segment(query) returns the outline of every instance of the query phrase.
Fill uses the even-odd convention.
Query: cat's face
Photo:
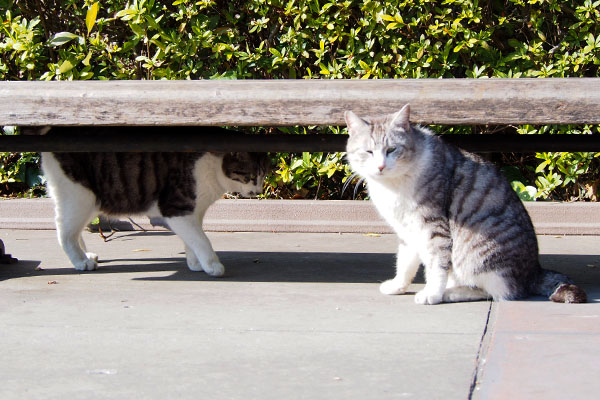
[[[234,153],[228,153],[223,156],[222,167],[223,176],[221,183],[228,191],[238,193],[245,197],[251,197],[262,193],[264,180],[269,171],[270,165],[269,159],[266,153],[258,153],[236,152]]]
[[[364,119],[349,111],[344,114],[348,128],[349,136],[347,144],[347,158],[354,171],[367,178],[378,179],[392,178],[404,175],[410,172],[415,155],[415,145],[409,121],[409,106],[405,105],[399,112],[381,117]]]

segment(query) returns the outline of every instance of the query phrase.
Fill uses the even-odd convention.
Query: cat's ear
[[[392,120],[391,125],[402,129],[408,133],[411,129],[409,120],[410,116],[410,105],[406,104],[401,110],[397,112],[392,116]]]
[[[351,135],[356,132],[358,132],[364,129],[369,127],[369,123],[364,120],[351,111],[345,111],[344,115],[345,119],[348,129],[348,133]]]

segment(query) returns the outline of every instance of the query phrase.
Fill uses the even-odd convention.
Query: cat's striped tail
[[[538,278],[531,287],[531,294],[546,296],[551,300],[555,302],[568,303],[587,303],[587,296],[585,292],[574,284],[573,281],[566,276],[555,271],[540,269],[540,274]]]

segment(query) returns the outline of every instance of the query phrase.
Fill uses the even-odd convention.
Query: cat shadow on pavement
[[[179,261],[172,275],[158,277],[157,276],[133,278],[137,280],[200,281],[217,281],[222,280],[240,282],[313,282],[368,283],[381,282],[394,274],[394,254],[350,253],[303,253],[281,252],[245,252],[223,251],[217,253],[226,270],[225,276],[216,279],[202,272],[193,272],[188,269],[183,258]],[[110,265],[110,270],[117,270],[128,266]]]
[[[131,279],[142,281],[198,281],[273,282],[377,283],[390,278],[394,275],[395,254],[386,253],[315,253],[277,252],[244,252],[222,251],[217,253],[226,269],[226,275],[217,279],[202,272],[195,272],[188,269],[184,256],[173,258],[134,258],[100,259],[98,270],[82,272],[66,265],[60,268],[46,267],[38,261],[21,261],[16,264],[0,267],[0,280],[45,275],[49,277],[81,274],[90,275],[129,273],[139,273],[140,276]],[[171,272],[162,276],[157,276],[156,272]],[[423,279],[421,274],[416,281],[422,283]]]

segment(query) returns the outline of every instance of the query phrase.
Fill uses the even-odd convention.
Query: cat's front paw
[[[415,303],[423,305],[432,305],[441,303],[443,300],[443,293],[432,293],[424,289],[415,294]]]
[[[97,262],[97,256],[96,256],[96,260],[93,259],[86,259],[74,264],[75,269],[81,271],[91,271],[96,270],[98,265]]]
[[[94,253],[88,252],[86,254],[87,258],[93,261],[97,262],[98,260],[98,255]]]
[[[407,288],[405,285],[401,285],[396,281],[394,279],[390,279],[390,280],[385,281],[381,284],[379,288],[381,293],[387,295],[397,295],[405,293]]]

